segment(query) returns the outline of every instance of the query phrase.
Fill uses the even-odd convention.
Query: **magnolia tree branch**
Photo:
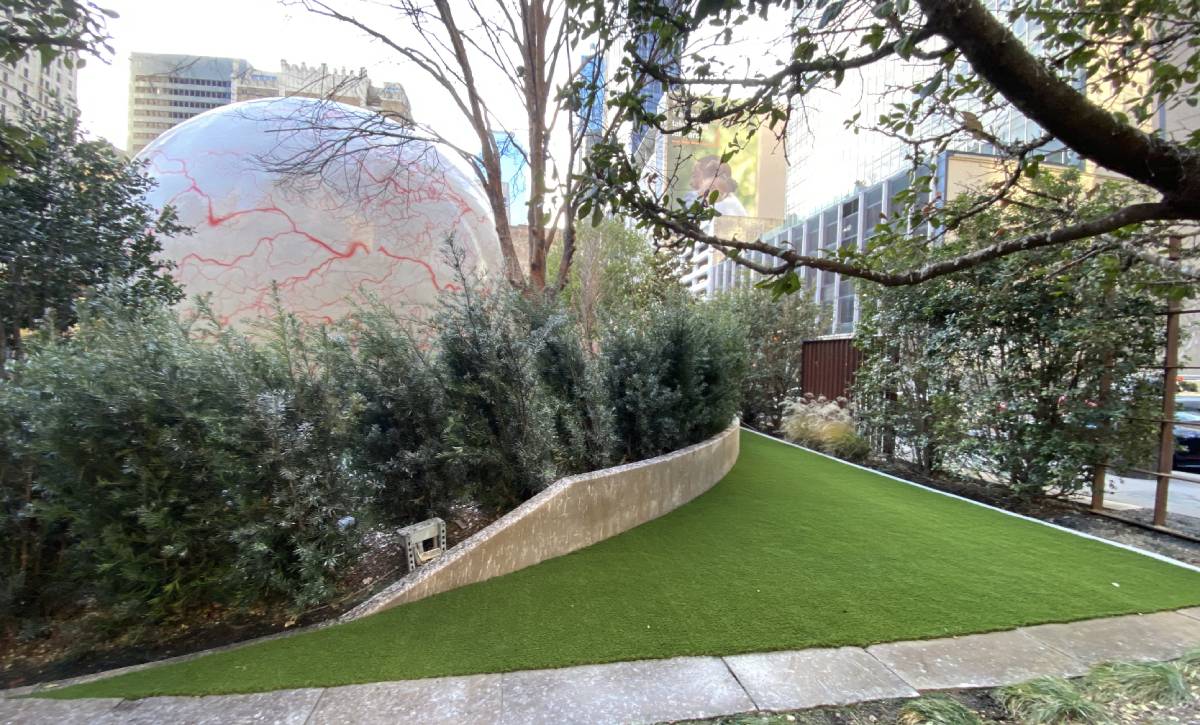
[[[634,56],[630,63],[651,78],[680,90],[686,96],[693,87],[746,87],[752,91],[748,97],[718,105],[708,104],[695,112],[684,103],[681,128],[671,128],[667,121],[651,117],[642,120],[668,133],[689,129],[700,123],[737,119],[761,110],[771,96],[785,92],[802,94],[822,76],[835,75],[896,56],[934,59],[953,52],[968,61],[975,76],[984,84],[985,100],[995,94],[1044,129],[1045,134],[1029,142],[1007,144],[985,132],[975,115],[963,113],[964,120],[950,133],[965,132],[991,141],[1001,152],[998,158],[1016,165],[991,192],[967,210],[942,220],[943,233],[970,217],[1010,198],[1031,155],[1054,140],[1086,159],[1143,184],[1162,195],[1159,201],[1133,204],[1107,215],[1077,220],[1052,229],[1013,236],[972,252],[902,271],[884,271],[862,262],[804,255],[763,242],[721,238],[705,232],[701,225],[707,215],[669,209],[665,203],[639,190],[622,192],[614,204],[626,207],[662,233],[727,251],[737,263],[766,275],[784,275],[801,266],[819,269],[892,286],[915,284],[1012,254],[1090,238],[1148,222],[1200,221],[1200,150],[1142,130],[1095,102],[1056,72],[1053,59],[1038,58],[980,0],[917,0],[923,18],[908,31],[897,18],[891,18],[891,30],[900,36],[858,56],[835,55],[791,61],[771,75],[733,78],[691,77],[652,59]],[[1190,277],[1197,270],[1161,259],[1148,250],[1136,256]],[[922,52],[916,46],[937,36],[947,43],[938,51]],[[765,264],[744,257],[739,252],[763,252],[778,262]],[[937,87],[931,80],[922,89],[921,99],[939,100],[930,93]],[[602,186],[613,177],[602,173],[595,178]],[[956,118],[955,108],[946,108],[940,113]]]
[[[1088,100],[1086,96],[1054,73],[978,0],[918,0],[919,5],[937,33],[951,42],[970,63],[974,71],[1018,109],[1080,155],[1159,191],[1172,212],[1200,219],[1200,153],[1161,137],[1144,132]]]

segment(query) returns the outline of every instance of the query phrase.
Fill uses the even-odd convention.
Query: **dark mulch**
[[[307,616],[294,617],[285,611],[261,611],[237,614],[215,608],[205,614],[193,613],[188,623],[146,625],[111,638],[105,638],[99,616],[93,613],[81,613],[78,618],[46,623],[37,634],[23,636],[15,635],[0,642],[0,690],[100,672],[110,669],[145,663],[226,645],[316,623],[331,615],[329,609]]]
[[[910,699],[887,699],[842,706],[821,707],[778,714],[751,714],[726,717],[710,720],[684,721],[696,725],[788,725],[792,723],[799,725],[865,725],[869,723],[889,724],[897,722],[903,707]],[[992,695],[992,689],[965,689],[922,693],[926,695],[937,695],[958,701],[981,716],[986,722],[1001,725],[1015,722],[1007,718],[1005,711]]]
[[[122,627],[116,632],[108,632],[99,614],[85,610],[62,614],[23,633],[0,634],[0,690],[62,679],[179,656],[312,625],[339,616],[406,573],[406,558],[396,534],[389,532],[371,532],[367,552],[343,577],[339,587],[343,594],[337,602],[297,614],[282,607],[238,612],[216,606],[205,612],[189,612],[187,621]],[[455,508],[447,518],[447,545],[454,546],[494,521],[496,517],[469,505]]]

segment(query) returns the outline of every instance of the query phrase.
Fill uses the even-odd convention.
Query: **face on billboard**
[[[755,136],[748,143],[736,128],[727,128],[718,124],[709,124],[702,129],[698,137],[675,137],[670,140],[668,148],[668,171],[670,198],[689,204],[697,199],[709,200],[715,192],[714,208],[724,216],[758,216],[758,140]],[[720,157],[731,149],[735,152],[725,161]]]

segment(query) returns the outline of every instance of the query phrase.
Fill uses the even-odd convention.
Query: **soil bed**
[[[368,550],[342,581],[342,600],[298,614],[283,607],[237,612],[216,606],[205,612],[190,612],[187,621],[148,625],[118,634],[101,633],[99,613],[83,611],[64,614],[40,627],[34,635],[0,635],[0,690],[74,677],[170,658],[309,626],[341,615],[403,575],[407,560],[396,536],[385,531],[368,534]],[[447,545],[455,546],[497,518],[467,505],[454,510],[447,519]]]

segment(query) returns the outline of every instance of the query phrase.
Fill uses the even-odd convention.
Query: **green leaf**
[[[818,27],[822,29],[826,27],[835,19],[840,15],[846,4],[846,0],[838,0],[829,4],[825,9],[820,19]]]

